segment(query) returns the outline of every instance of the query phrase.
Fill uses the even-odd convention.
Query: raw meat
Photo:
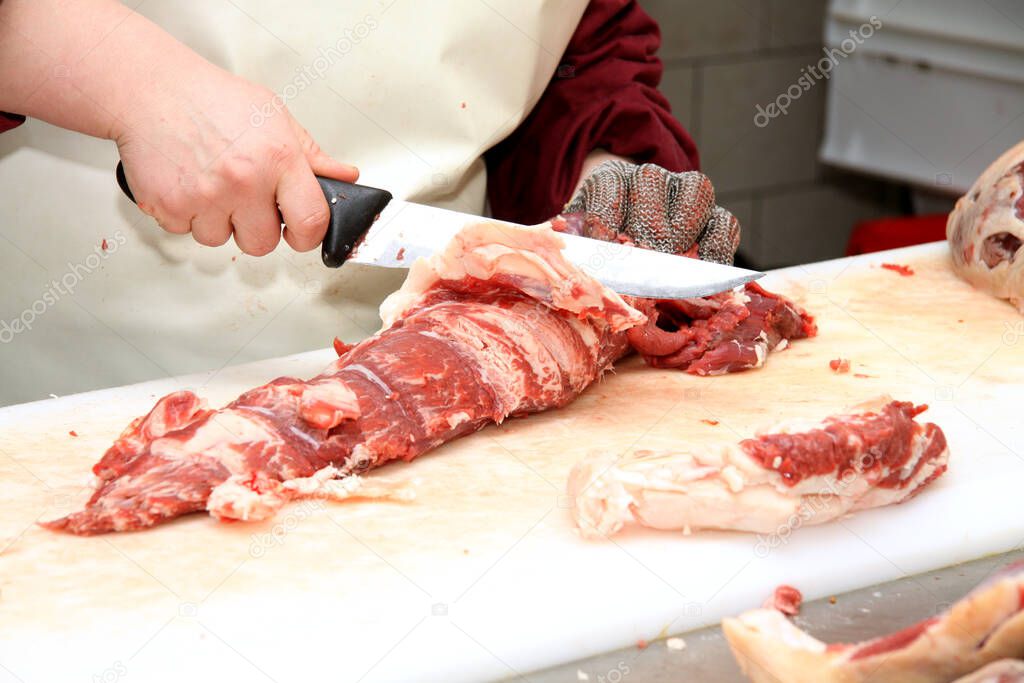
[[[192,392],[177,392],[161,399],[149,414],[134,421],[93,469],[100,480],[85,509],[43,526],[81,534],[140,529],[204,508],[220,519],[259,519],[269,517],[288,500],[305,495],[340,497],[374,495],[331,485],[330,478],[349,476],[397,459],[409,460],[444,443],[509,417],[565,406],[630,350],[625,330],[646,322],[643,313],[562,258],[561,241],[551,227],[564,228],[558,219],[555,224],[519,229],[495,222],[466,227],[440,255],[414,263],[403,287],[382,304],[383,331],[353,347],[334,341],[341,357],[320,375],[308,381],[282,377],[246,393],[221,410],[211,410]],[[757,297],[731,305],[729,318],[718,318],[703,361],[710,374],[746,367],[735,355],[748,342],[759,349],[761,363],[768,346],[753,333],[758,324],[767,326],[761,337],[778,340],[795,331],[777,324],[774,312],[785,300],[757,289]],[[741,331],[728,330],[729,320]]]
[[[774,609],[789,616],[794,616],[798,614],[803,601],[802,593],[794,587],[787,585],[780,585],[774,590],[772,594],[765,602],[762,607],[766,609]]]
[[[629,344],[654,368],[676,368],[698,375],[717,375],[762,367],[770,351],[786,349],[789,341],[816,336],[817,330],[813,318],[790,300],[765,290],[754,282],[744,287],[710,296],[683,300],[630,300],[648,317],[645,324],[631,329],[628,333]],[[584,220],[580,214],[567,214],[556,229],[571,234],[647,247],[652,245],[634,243],[628,236],[611,232],[599,221]],[[697,257],[697,244],[677,255]]]
[[[717,375],[760,367],[765,364],[769,351],[785,348],[789,340],[815,336],[816,330],[813,318],[789,300],[766,291],[755,283],[748,283],[745,287],[708,297],[683,300],[641,301],[636,305],[647,317],[646,324],[630,329],[627,335],[630,343],[651,366],[662,368],[679,368],[696,375]]]
[[[1024,255],[1020,252],[1024,241],[1024,141],[1005,153],[980,175],[968,193],[959,199],[947,222],[947,233],[954,269],[962,277],[975,286],[988,291],[997,297],[1008,299],[1024,313]]]
[[[895,272],[904,277],[912,276],[915,274],[913,269],[909,266],[901,264],[887,263],[882,263],[881,268]]]
[[[722,621],[723,630],[732,650],[745,674],[756,683],[947,683],[997,660],[1024,656],[1024,564],[1018,563],[1007,568],[937,617],[930,618],[895,633],[855,644],[825,644],[797,628],[781,612],[771,609],[758,609]]]
[[[966,676],[956,679],[955,683],[1024,683],[1024,661],[1008,659],[994,662]]]
[[[727,442],[711,447],[664,452],[641,451],[619,461],[606,454],[594,454],[572,468],[568,485],[573,513],[582,534],[587,537],[607,537],[631,522],[658,529],[693,530],[708,528],[786,535],[800,527],[830,521],[853,511],[904,502],[945,472],[949,452],[942,431],[934,423],[920,424],[913,418],[926,408],[884,397],[862,406],[850,414],[829,417],[820,422],[783,424],[737,443]]]
[[[93,469],[101,481],[85,509],[45,525],[81,534],[144,528],[183,514],[206,509],[221,519],[265,518],[292,496],[285,482],[326,470],[346,476],[397,459],[410,459],[445,442],[509,417],[565,405],[629,350],[622,331],[645,320],[640,312],[561,258],[561,240],[548,228],[511,229],[497,224],[479,224],[463,230],[443,253],[413,265],[406,283],[381,306],[386,330],[349,350],[320,375],[306,382],[284,377],[246,393],[220,411],[208,410],[192,392],[178,392],[161,399],[148,415],[133,422]]]
[[[839,358],[830,360],[829,365],[830,369],[837,374],[844,374],[849,372],[851,367],[850,361],[848,359]]]

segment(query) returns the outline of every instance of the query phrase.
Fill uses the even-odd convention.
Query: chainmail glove
[[[586,179],[566,208],[565,213],[579,213],[585,216],[584,234],[603,239],[622,234],[638,245],[664,252],[698,257],[703,260],[731,265],[739,243],[740,227],[736,218],[727,210],[715,204],[714,189],[708,177],[697,171],[674,173],[653,164],[636,165],[620,160],[610,160],[599,165]]]

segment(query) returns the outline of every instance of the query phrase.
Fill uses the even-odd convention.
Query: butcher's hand
[[[583,180],[564,212],[585,214],[587,234],[607,239],[609,234],[623,234],[638,245],[669,253],[696,256],[704,260],[732,265],[740,236],[740,227],[736,218],[727,210],[716,205],[713,186],[707,176],[699,172],[672,172],[653,164],[636,165],[623,160],[614,159],[601,162]]]
[[[308,251],[321,244],[329,221],[329,208],[315,174],[352,182],[358,177],[358,170],[329,157],[270,91],[210,65],[204,68],[198,81],[194,73],[188,80],[189,90],[171,103],[161,97],[141,104],[129,114],[115,137],[130,187],[141,210],[154,217],[163,229],[173,233],[190,233],[197,242],[210,246],[223,245],[232,235],[241,251],[258,257],[274,250],[282,235],[281,222],[285,222],[284,239],[296,251]]]
[[[356,168],[334,160],[322,151],[272,92],[216,67],[149,20],[115,0],[0,0],[0,110],[27,115],[62,127],[117,142],[127,179],[140,208],[155,218],[164,229],[176,233],[191,233],[198,242],[211,246],[223,244],[233,235],[242,251],[258,256],[272,251],[282,237],[281,222],[287,224],[283,237],[295,250],[312,250],[323,240],[329,220],[329,209],[315,174],[352,182],[359,176]]]

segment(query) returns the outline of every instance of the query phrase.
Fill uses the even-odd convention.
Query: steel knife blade
[[[660,299],[681,299],[708,295],[727,290],[760,277],[764,273],[568,234],[559,234],[565,245],[563,252],[568,260],[612,290],[621,294]],[[348,258],[352,262],[380,267],[408,268],[415,259],[428,256],[442,249],[460,229],[469,224],[485,220],[476,216],[400,200],[392,199],[387,205]],[[511,230],[523,227],[512,223],[505,223]]]
[[[428,256],[444,248],[456,233],[467,225],[489,219],[395,199],[385,190],[317,176],[330,209],[330,222],[321,249],[323,262],[329,267],[338,267],[347,262],[390,268],[408,268],[416,259]],[[621,294],[660,299],[682,299],[709,295],[727,290],[762,277],[764,273],[568,234],[560,234],[565,243],[563,252],[568,260],[612,290]],[[127,197],[135,201],[120,161],[116,170],[117,181]],[[495,220],[517,230],[523,226]]]

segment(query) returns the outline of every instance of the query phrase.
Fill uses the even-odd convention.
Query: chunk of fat
[[[247,484],[249,478],[245,475],[233,475],[214,487],[207,501],[207,510],[218,519],[225,520],[256,521],[272,517],[289,498],[278,486],[265,490],[257,491]]]
[[[273,517],[284,504],[292,500],[307,499],[341,501],[352,498],[387,499],[399,501],[407,501],[415,499],[415,489],[413,485],[374,478],[373,480],[354,475],[346,475],[335,466],[326,466],[308,477],[303,477],[282,481],[261,481],[257,487],[250,485],[251,477],[247,475],[233,475],[213,489],[207,503],[207,508],[210,513],[223,520],[257,521]]]
[[[549,223],[528,227],[515,227],[495,222],[483,222],[466,227],[453,238],[444,251],[414,262],[402,287],[383,302],[380,311],[385,330],[418,304],[429,290],[441,281],[461,281],[467,277],[488,280],[500,274],[516,278],[518,290],[554,308],[580,314],[590,310],[607,320],[612,329],[620,331],[644,322],[644,315],[630,306],[619,296],[566,260],[561,251],[565,244]]]
[[[333,428],[345,420],[359,418],[360,412],[357,395],[338,377],[309,383],[303,386],[300,398],[300,415],[310,424],[323,429]]]
[[[768,533],[793,522],[802,512],[803,497],[787,491],[778,474],[762,467],[735,444],[723,444],[698,454],[691,452],[640,452],[634,457],[619,461],[596,453],[575,466],[570,476],[568,493],[574,502],[574,514],[583,536],[594,537],[615,533],[627,523],[634,520],[652,528],[665,529],[736,529]]]

